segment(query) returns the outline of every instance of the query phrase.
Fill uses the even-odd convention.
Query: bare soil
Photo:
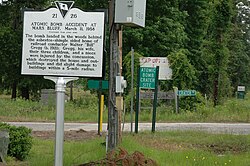
[[[75,141],[88,140],[100,137],[96,131],[92,131],[78,130],[77,131],[73,130],[71,131],[65,131],[64,134],[64,140],[67,141]],[[36,138],[47,140],[54,140],[55,138],[55,132],[53,131],[32,131],[32,136]]]

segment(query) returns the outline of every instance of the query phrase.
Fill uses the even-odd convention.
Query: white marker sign
[[[44,11],[25,11],[24,14],[23,37],[22,64],[21,73],[29,75],[41,75],[64,76],[97,77],[102,77],[103,61],[104,22],[104,12],[84,12],[77,8],[71,8],[72,4],[66,2],[62,3],[56,3],[57,8],[50,8]]]
[[[154,67],[159,66],[159,80],[170,80],[172,77],[172,70],[169,65],[168,59],[165,57],[143,57],[141,58],[140,59],[140,66],[143,67]]]

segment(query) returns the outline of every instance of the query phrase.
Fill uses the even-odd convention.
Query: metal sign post
[[[155,132],[156,115],[157,101],[158,86],[158,80],[159,70],[159,66],[157,66],[156,69],[155,84],[154,100],[153,104],[153,108],[152,123],[152,132]]]
[[[133,131],[133,116],[134,106],[133,108],[134,102],[134,50],[132,46],[131,51],[131,108],[130,113],[131,129],[131,134]]]
[[[140,68],[138,68],[137,75],[137,80],[136,95],[136,106],[135,121],[135,133],[138,133],[138,118],[139,114],[140,100]]]
[[[63,164],[63,150],[64,132],[64,108],[65,100],[64,102],[65,93],[65,89],[67,82],[79,79],[76,77],[70,77],[66,78],[62,77],[46,77],[46,76],[43,78],[54,81],[55,82],[56,100],[56,124],[55,129],[56,133],[55,148],[55,166],[62,166]]]

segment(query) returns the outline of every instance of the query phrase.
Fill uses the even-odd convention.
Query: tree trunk
[[[24,99],[29,100],[29,88],[25,87],[22,87],[21,90],[21,97]]]
[[[214,107],[218,105],[218,78],[217,75],[214,81],[214,92],[213,97]]]
[[[17,88],[17,84],[15,80],[14,83],[12,85],[12,92],[11,99],[16,99],[16,95],[17,93],[16,92]]]
[[[70,101],[73,101],[73,81],[71,81],[70,84]]]

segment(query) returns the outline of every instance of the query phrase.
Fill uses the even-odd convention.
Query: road
[[[179,130],[183,131],[184,130],[191,130],[206,131],[212,133],[223,133],[239,135],[249,135],[250,133],[250,123],[156,123],[156,131],[162,131]],[[29,122],[6,122],[12,125],[19,126],[25,126],[32,129],[34,131],[51,131],[55,130],[55,123],[49,123]],[[64,126],[64,130],[66,131],[75,130],[96,131],[97,131],[98,124],[94,123],[65,123]],[[152,127],[151,123],[139,123],[139,131],[149,130],[150,131]],[[130,123],[126,123],[125,122],[123,131],[128,131],[132,130],[130,128],[131,124]],[[107,131],[107,125],[105,122],[103,125],[103,131]],[[134,128],[134,123],[133,126]]]

